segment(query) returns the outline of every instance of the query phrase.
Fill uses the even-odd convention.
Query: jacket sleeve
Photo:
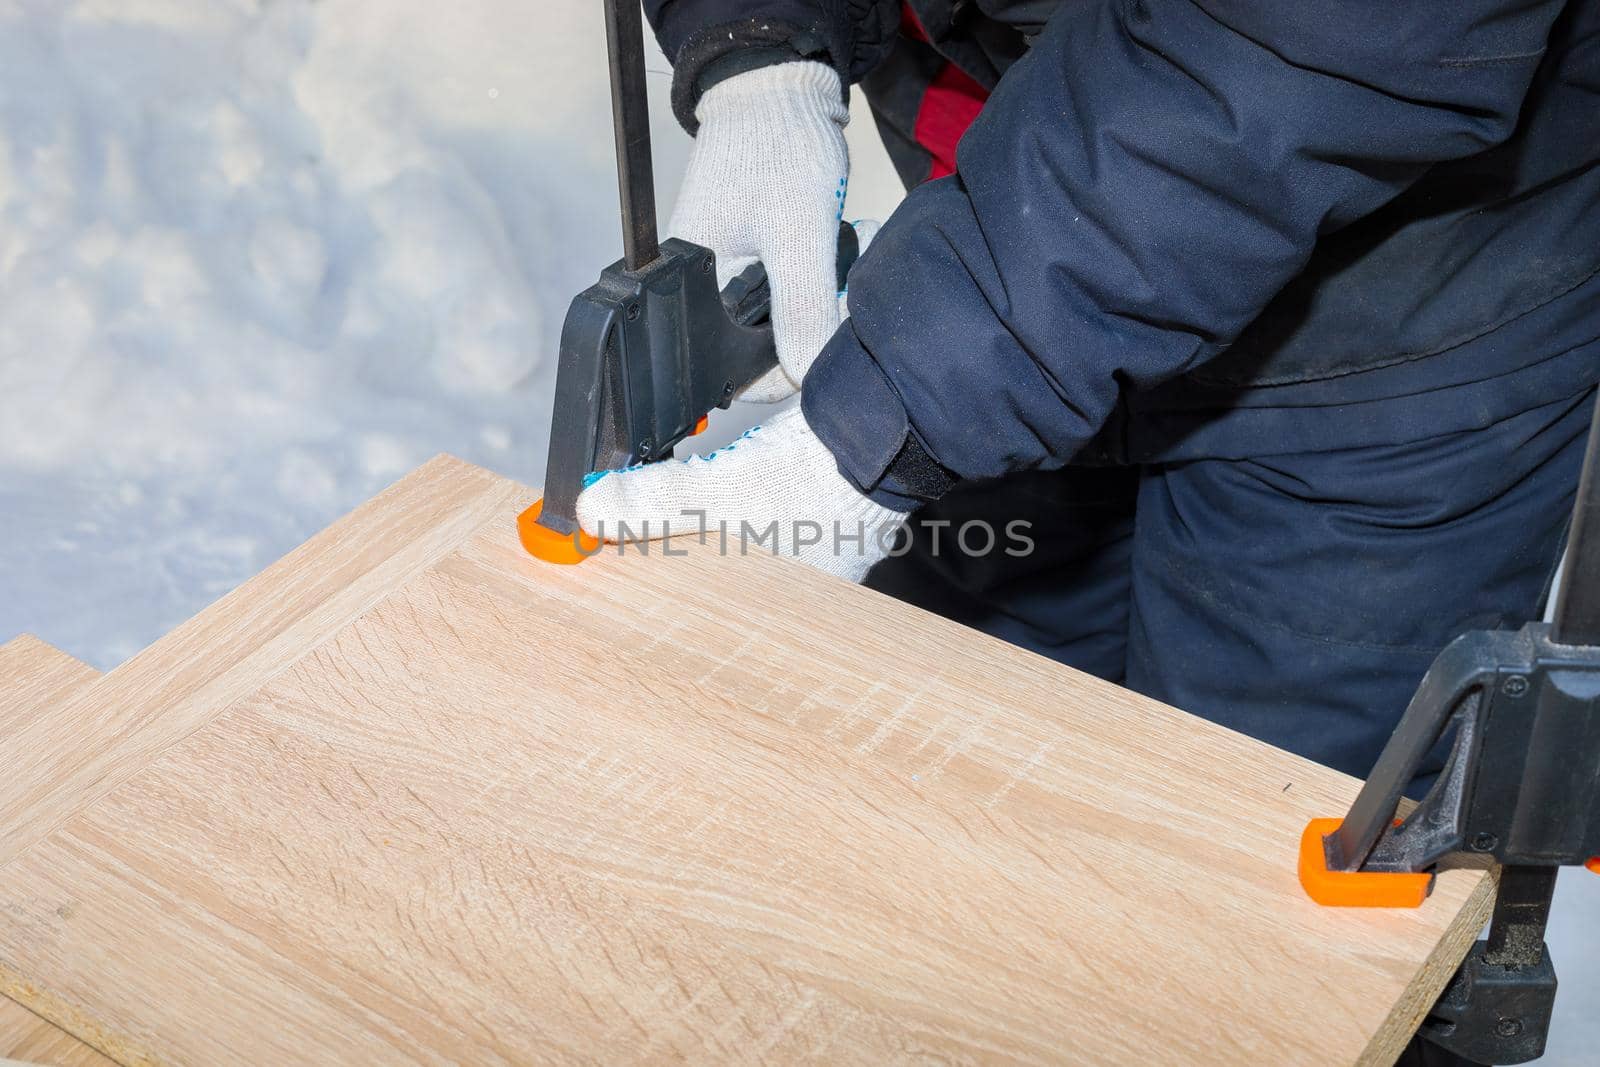
[[[697,131],[694,110],[701,94],[717,82],[738,73],[779,62],[813,58],[835,68],[846,91],[880,62],[893,44],[899,20],[898,0],[644,0],[645,12],[665,54],[674,65],[672,100],[675,115],[691,135]]]
[[[1319,236],[1375,211],[1440,161],[1476,154],[1509,136],[1560,4],[1557,0],[1327,0],[1313,4],[1266,0],[1095,0],[1063,4],[1025,57],[1010,70],[959,147],[957,175],[922,186],[894,213],[850,278],[850,319],[819,356],[804,384],[804,410],[848,478],[883,503],[904,508],[937,495],[953,478],[980,478],[1068,463],[1103,426],[1125,390],[1146,389],[1200,365],[1223,349],[1305,265]]]

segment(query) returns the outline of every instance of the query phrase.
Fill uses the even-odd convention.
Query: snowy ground
[[[0,0],[0,639],[28,630],[102,668],[111,668],[427,457],[443,450],[533,483],[542,471],[556,340],[566,302],[619,252],[599,5],[582,0]],[[1590,1011],[1600,988],[1600,879],[1566,874],[1553,946],[1565,977],[1551,1062],[1590,1063],[1600,1029]],[[851,216],[883,217],[899,193],[865,120],[855,123]],[[658,168],[664,212],[689,144],[667,115],[665,61],[653,58]]]

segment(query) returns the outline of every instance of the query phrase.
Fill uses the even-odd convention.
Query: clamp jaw
[[[1543,1053],[1556,987],[1555,974],[1543,938],[1558,870],[1567,864],[1600,871],[1600,501],[1600,411],[1591,430],[1552,624],[1530,623],[1520,631],[1469,632],[1448,645],[1435,660],[1345,818],[1313,820],[1301,840],[1300,879],[1311,898],[1331,906],[1418,906],[1428,894],[1436,870],[1499,864],[1496,903],[1488,939],[1477,944],[1419,1031],[1427,1040],[1476,1063],[1525,1063]],[[1429,751],[1448,738],[1451,752],[1433,788],[1409,814],[1397,818],[1403,794]]]

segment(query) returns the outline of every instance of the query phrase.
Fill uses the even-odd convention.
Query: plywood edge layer
[[[137,772],[224,707],[262,683],[448,551],[486,521],[514,521],[509,504],[525,487],[443,454],[368,501],[115,670],[63,701],[58,714],[7,734],[0,747],[9,774],[0,782],[0,864],[8,863],[84,807]]]
[[[15,1000],[0,995],[0,1064],[17,1063],[31,1063],[46,1067],[113,1067],[115,1061]]]
[[[1372,1039],[1359,1063],[1361,1067],[1387,1067],[1394,1063],[1418,1029],[1471,949],[1492,914],[1498,879],[1486,871],[1456,870],[1442,873],[1439,878],[1475,880],[1470,895],[1402,998],[1397,1000],[1390,1014]]]
[[[90,1016],[49,991],[34,985],[4,962],[0,960],[0,994],[31,1012],[46,1025],[53,1025],[82,1044],[82,1052],[71,1057],[70,1065],[122,1064],[128,1067],[144,1067],[159,1062],[146,1052],[104,1029]],[[53,1067],[68,1067],[66,1060]]]

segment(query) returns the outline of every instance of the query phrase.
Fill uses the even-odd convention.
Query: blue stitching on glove
[[[709,462],[720,454],[736,450],[738,443],[748,439],[761,430],[762,426],[759,424],[748,429],[733,441],[703,456],[695,456],[686,462],[691,462],[697,459]]]
[[[759,424],[748,429],[733,441],[703,456],[697,455],[685,460],[677,460],[681,464],[687,464],[697,460],[708,462],[720,454],[736,450],[738,443],[750,438],[763,428]],[[634,472],[645,469],[650,464],[641,463],[619,468],[591,472],[583,476],[582,488],[587,489],[610,474]]]

